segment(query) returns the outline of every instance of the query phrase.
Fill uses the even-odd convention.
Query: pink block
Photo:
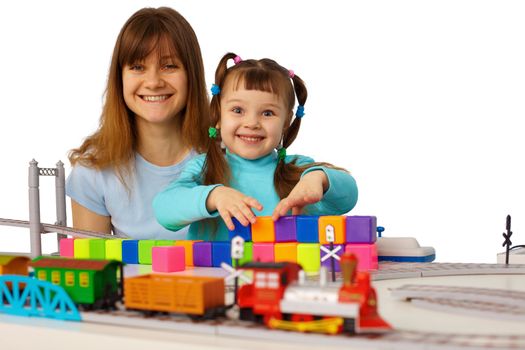
[[[345,252],[351,253],[355,254],[358,260],[357,270],[360,271],[376,270],[378,267],[377,248],[375,244],[347,244],[346,247]]]
[[[59,252],[60,256],[65,257],[69,257],[74,258],[74,238],[64,238],[60,240],[59,245]]]
[[[185,271],[185,251],[183,246],[157,246],[152,248],[152,270],[155,272],[170,272]]]
[[[273,262],[275,261],[274,254],[274,243],[253,243],[252,248],[252,257],[253,261],[268,262]]]

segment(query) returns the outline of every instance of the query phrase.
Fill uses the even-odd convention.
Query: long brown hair
[[[258,90],[276,94],[284,100],[286,107],[289,112],[287,119],[284,124],[282,147],[287,148],[291,145],[298,135],[302,118],[297,116],[292,120],[296,96],[299,105],[303,107],[307,99],[307,89],[302,79],[297,74],[290,74],[290,71],[281,66],[273,60],[265,58],[258,60],[247,60],[237,61],[235,65],[228,67],[228,61],[238,56],[233,53],[227,53],[220,61],[216,70],[215,83],[221,90],[227,79],[235,79],[233,88],[237,88],[239,84],[244,84],[244,88],[248,90]],[[220,183],[228,185],[231,175],[230,170],[220,146],[220,135],[215,139],[209,139],[207,153],[203,173],[204,184],[215,184]],[[297,166],[294,160],[288,163],[279,161],[274,174],[274,188],[281,199],[287,197],[299,180],[303,172],[310,167],[320,165],[343,170],[326,163],[313,163],[302,166]],[[212,96],[210,108],[211,126],[216,126],[220,119],[220,94]]]
[[[86,166],[101,169],[112,167],[125,185],[125,175],[130,174],[137,145],[137,131],[133,112],[126,106],[123,95],[122,71],[125,66],[143,60],[154,50],[158,50],[159,58],[167,54],[180,60],[185,68],[188,79],[188,97],[186,106],[177,120],[183,143],[201,152],[205,151],[207,139],[206,127],[209,123],[209,112],[202,57],[198,40],[190,24],[175,10],[165,7],[159,8],[144,8],[134,13],[123,26],[118,36],[114,49],[105,92],[105,100],[97,132],[85,139],[80,147],[70,151],[69,160],[73,166],[78,162]]]

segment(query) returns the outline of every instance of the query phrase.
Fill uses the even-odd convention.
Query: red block
[[[183,246],[157,246],[152,248],[152,270],[155,272],[170,272],[185,271],[185,250]]]

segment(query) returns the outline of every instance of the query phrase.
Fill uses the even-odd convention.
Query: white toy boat
[[[412,237],[378,237],[376,243],[378,254],[378,261],[410,262],[432,262],[435,258],[435,249],[432,247],[421,247],[416,239]]]

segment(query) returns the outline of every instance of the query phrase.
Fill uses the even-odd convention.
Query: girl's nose
[[[243,121],[244,121],[244,126],[248,128],[257,129],[255,128],[260,128],[260,122],[258,117],[259,116],[253,113],[250,113],[246,115]]]
[[[158,70],[154,69],[150,70],[149,70],[145,76],[145,86],[152,89],[158,88],[164,86],[164,81],[162,78],[161,74]]]

